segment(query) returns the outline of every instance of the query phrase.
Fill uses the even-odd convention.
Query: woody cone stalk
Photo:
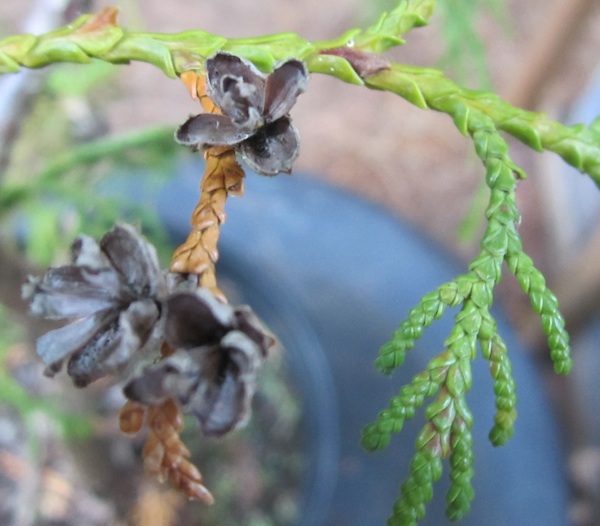
[[[122,432],[129,433],[136,433],[141,430],[145,418],[148,428],[148,434],[143,449],[144,467],[146,472],[162,482],[168,479],[176,490],[180,491],[189,498],[208,504],[214,504],[214,497],[203,484],[202,475],[195,465],[188,460],[190,453],[179,437],[179,433],[183,428],[183,419],[180,409],[174,401],[170,399],[163,403],[146,407],[136,402],[128,401],[121,410],[120,419],[120,427]]]
[[[187,274],[199,275],[199,286],[209,289],[219,299],[226,301],[224,294],[217,288],[215,266],[219,256],[217,245],[220,233],[220,225],[224,222],[226,217],[224,209],[226,200],[229,195],[242,196],[244,172],[237,161],[233,146],[212,146],[205,149],[204,154],[206,165],[202,181],[200,185],[201,194],[200,199],[191,216],[192,231],[185,242],[174,251],[170,271]],[[189,71],[180,76],[188,88],[193,98],[198,98],[205,112],[210,113],[220,113],[218,108],[205,93],[205,79]]]
[[[218,258],[217,244],[221,225],[225,220],[224,206],[228,195],[242,195],[244,171],[237,161],[236,154],[240,155],[248,166],[260,175],[269,176],[291,172],[292,165],[299,153],[299,135],[288,114],[299,95],[304,92],[308,81],[308,73],[304,63],[296,59],[289,59],[277,64],[269,75],[264,75],[249,61],[225,52],[218,52],[206,60],[206,78],[191,71],[180,75],[193,97],[199,99],[205,112],[190,118],[176,131],[175,140],[181,144],[204,150],[206,166],[201,186],[201,198],[192,215],[192,230],[186,242],[175,251],[171,266],[171,272],[198,275],[200,285],[225,302],[225,297],[216,285],[215,264]]]
[[[244,173],[236,159],[237,154],[258,174],[270,176],[289,171],[298,153],[298,134],[288,113],[308,81],[305,64],[293,58],[276,65],[270,75],[261,74],[248,60],[220,51],[206,61],[206,80],[193,72],[181,75],[193,98],[199,98],[205,112],[188,119],[176,132],[175,139],[180,143],[204,152],[206,163],[199,202],[192,215],[192,230],[187,241],[175,251],[169,273],[161,270],[155,248],[131,225],[117,224],[98,241],[81,234],[71,246],[71,264],[49,268],[42,277],[30,276],[23,288],[23,298],[29,301],[31,313],[42,318],[65,320],[67,324],[39,337],[35,349],[46,365],[46,375],[53,376],[64,369],[80,389],[104,377],[114,375],[123,381],[123,392],[128,400],[120,414],[120,429],[126,433],[147,432],[143,453],[145,469],[161,482],[167,480],[186,497],[209,504],[214,502],[180,437],[184,413],[196,416],[204,436],[220,437],[248,423],[259,371],[275,340],[248,305],[231,306],[217,286],[215,267],[220,227],[225,220],[224,204],[229,194],[242,195]]]
[[[206,165],[200,188],[202,194],[191,216],[192,229],[186,241],[174,251],[170,271],[182,274],[198,275],[198,286],[209,290],[216,298],[226,303],[226,297],[217,285],[215,266],[219,256],[217,245],[220,233],[220,226],[226,219],[224,208],[228,195],[242,195],[244,172],[237,161],[232,147],[217,146],[206,148],[204,154]],[[126,402],[120,413],[120,430],[127,434],[139,432],[145,423],[148,428],[146,440],[143,449],[144,467],[147,472],[162,482],[168,479],[174,487],[191,499],[208,504],[214,504],[214,497],[202,483],[202,475],[195,465],[188,460],[190,453],[179,437],[184,425],[181,409],[171,398],[164,403],[147,405],[130,401]],[[219,109],[206,94],[204,78],[189,71],[180,77],[194,99],[199,99],[205,112],[219,113]],[[163,357],[168,356],[172,351],[165,345],[162,351]]]

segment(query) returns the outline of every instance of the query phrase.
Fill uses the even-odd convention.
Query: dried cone
[[[200,187],[201,193],[200,199],[191,217],[192,230],[185,242],[175,250],[171,265],[172,272],[195,274],[199,276],[199,286],[207,288],[217,297],[226,302],[222,292],[217,288],[215,266],[219,256],[217,245],[220,233],[220,226],[226,219],[224,207],[228,195],[242,195],[244,173],[236,158],[233,148],[228,146],[208,147],[204,153],[206,167]],[[199,98],[204,110],[213,113],[218,113],[218,109],[206,94],[204,77],[198,77],[195,73],[187,72],[181,77],[188,88],[193,98]]]

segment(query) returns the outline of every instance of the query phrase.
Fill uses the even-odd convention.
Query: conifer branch
[[[205,93],[203,78],[207,58],[220,49],[250,60],[263,72],[271,71],[276,63],[293,57],[302,60],[310,72],[328,74],[347,82],[394,93],[420,108],[449,114],[459,132],[470,140],[484,168],[490,198],[485,212],[487,223],[478,252],[464,273],[423,296],[378,355],[375,366],[386,375],[404,363],[406,352],[412,349],[424,330],[446,313],[447,307],[459,307],[453,327],[440,353],[404,387],[363,431],[362,446],[372,451],[384,448],[423,405],[427,422],[418,435],[415,455],[388,524],[401,526],[414,525],[424,516],[427,502],[432,498],[434,482],[442,476],[444,458],[449,460],[450,487],[446,496],[448,518],[455,520],[467,514],[473,497],[473,459],[472,416],[465,398],[473,382],[471,364],[479,347],[492,375],[496,412],[489,438],[494,445],[502,445],[513,435],[516,416],[516,389],[507,348],[491,312],[495,288],[501,279],[504,262],[529,297],[534,311],[540,316],[557,374],[570,371],[569,339],[555,295],[548,289],[544,277],[525,252],[516,226],[520,218],[515,199],[516,185],[526,174],[512,162],[502,132],[513,136],[536,151],[553,151],[570,164],[590,176],[600,186],[600,120],[589,126],[563,126],[544,115],[513,107],[492,93],[463,89],[436,70],[392,63],[379,56],[389,48],[403,43],[404,33],[426,24],[434,9],[434,0],[403,0],[368,29],[351,29],[333,40],[310,42],[292,33],[232,40],[197,29],[172,35],[130,32],[117,24],[117,9],[108,8],[95,15],[84,15],[68,26],[40,36],[24,35],[0,40],[0,73],[15,72],[23,67],[38,68],[57,62],[89,63],[93,58],[120,65],[137,59],[154,65],[170,77],[180,77],[209,114],[217,110]],[[217,241],[225,218],[224,205],[229,194],[242,194],[244,174],[231,146],[208,146],[205,151],[206,169],[201,186],[201,199],[192,216],[192,231],[187,241],[174,252],[171,271],[199,275],[199,284],[224,301],[216,283]],[[204,486],[199,472],[187,460],[188,452],[178,438],[182,417],[173,400],[157,405],[126,404],[121,416],[121,428],[134,433],[147,424],[149,433],[144,452],[146,467],[159,478],[168,478],[188,496],[209,502],[213,499]],[[10,203],[20,198],[24,190],[20,187],[9,195]]]
[[[396,64],[391,64],[389,68],[365,79],[366,86],[396,93],[418,107],[442,112],[451,116],[457,128],[465,136],[479,128],[506,132],[536,151],[548,150],[558,154],[568,163],[589,176],[600,186],[600,131],[597,127],[580,125],[565,126],[550,119],[545,114],[526,111],[512,106],[493,93],[463,89],[449,79],[439,70]]]

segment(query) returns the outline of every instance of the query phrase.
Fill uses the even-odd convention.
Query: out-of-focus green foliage
[[[32,395],[17,381],[11,375],[7,369],[6,364],[7,355],[13,345],[17,344],[22,337],[20,328],[11,320],[7,309],[0,305],[0,404],[5,404],[17,411],[26,422],[38,413],[42,413],[53,420],[64,436],[74,438],[87,436],[92,432],[91,424],[88,417],[66,413],[60,409],[60,404],[54,404],[52,400],[48,398],[42,399]]]
[[[86,69],[85,75],[78,74],[76,65],[68,64],[63,65],[57,68],[50,73],[46,82],[46,86],[50,93],[62,96],[78,97],[82,97],[86,95],[94,89],[99,87],[115,77],[117,70],[109,64],[105,62],[97,60],[93,60]]]
[[[506,28],[508,24],[504,0],[438,0],[437,11],[441,19],[440,27],[444,42],[444,52],[440,60],[439,66],[443,69],[449,71],[461,84],[480,89],[492,89],[492,83],[489,73],[488,63],[484,39],[478,34],[478,22],[481,16],[488,14]]]
[[[484,38],[478,32],[478,24],[482,16],[489,16],[503,28],[508,28],[509,23],[504,0],[438,0],[434,17],[438,19],[441,37],[443,41],[443,54],[440,56],[438,66],[462,84],[473,88],[484,89],[491,89],[492,83],[489,72],[488,63]],[[397,4],[396,0],[374,0],[364,4],[365,13],[364,18],[372,18],[382,11],[390,10]]]
[[[144,224],[145,232],[162,250],[164,259],[168,257],[164,231],[157,220],[154,210],[136,202],[132,196],[117,190],[111,180],[118,179],[124,182],[136,177],[143,179],[139,186],[148,187],[169,175],[176,163],[176,146],[172,139],[172,129],[167,127],[152,128],[117,136],[110,136],[79,144],[73,144],[64,114],[50,104],[52,97],[42,96],[23,126],[22,136],[15,146],[11,164],[0,182],[0,216],[3,230],[10,229],[16,233],[32,261],[42,266],[50,264],[69,247],[66,242],[82,232],[99,238],[113,225],[116,217]],[[32,144],[39,144],[39,148],[31,148]]]

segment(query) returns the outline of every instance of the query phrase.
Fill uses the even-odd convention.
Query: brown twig
[[[172,526],[178,523],[178,514],[183,504],[183,500],[180,494],[171,490],[163,491],[156,486],[153,482],[148,481],[144,483],[131,513],[132,526]]]
[[[202,477],[200,471],[186,458],[190,456],[189,451],[180,439],[179,433],[184,427],[182,414],[178,405],[172,399],[158,405],[145,405],[137,402],[127,401],[121,410],[119,417],[120,430],[127,434],[137,434],[146,423],[148,433],[143,449],[144,469],[162,483],[169,479],[175,489],[180,491],[189,498],[209,504],[214,502],[213,496],[202,484]],[[172,348],[164,343],[161,352],[163,359],[172,353]]]
[[[202,181],[200,185],[201,195],[198,203],[192,214],[191,220],[192,230],[185,242],[175,250],[171,265],[172,272],[195,274],[199,276],[199,286],[207,288],[222,301],[226,301],[224,294],[218,289],[215,271],[215,265],[219,256],[217,245],[220,233],[220,226],[226,220],[225,203],[229,195],[242,195],[244,173],[236,158],[233,147],[208,147],[204,153],[206,164]],[[181,76],[193,98],[199,99],[205,112],[216,113],[218,109],[206,94],[204,77],[189,72]]]
[[[188,459],[191,454],[181,440],[179,433],[183,428],[183,419],[180,409],[173,400],[168,400],[162,404],[146,406],[133,402],[127,402],[121,410],[120,417],[121,431],[125,433],[135,433],[141,430],[145,422],[148,429],[148,433],[143,449],[144,466],[147,472],[161,482],[169,480],[173,487],[189,498],[211,505],[214,501],[213,496],[202,483],[203,479],[201,473]]]
[[[201,193],[199,201],[191,216],[192,231],[185,242],[175,250],[171,265],[171,272],[198,275],[198,287],[208,288],[218,299],[227,302],[225,295],[218,289],[215,268],[219,255],[217,245],[220,233],[220,227],[226,217],[224,209],[228,195],[242,195],[244,173],[236,158],[234,148],[219,146],[206,148],[204,154],[206,165],[200,187]],[[201,472],[187,459],[191,454],[178,436],[184,425],[180,407],[171,399],[157,405],[146,405],[129,401],[122,408],[119,419],[121,431],[128,434],[138,433],[146,424],[148,432],[143,450],[144,466],[147,472],[160,481],[170,480],[172,486],[189,498],[209,504],[214,503],[214,498],[202,483]],[[181,77],[194,99],[198,99],[206,112],[220,112],[206,93],[204,77],[189,71]],[[171,353],[169,346],[164,344],[162,351],[163,358]]]

